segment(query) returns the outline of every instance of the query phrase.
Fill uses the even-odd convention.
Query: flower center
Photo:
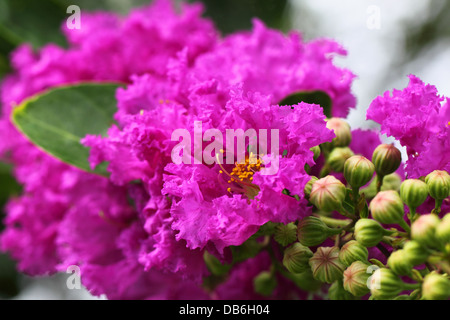
[[[260,171],[262,164],[262,160],[255,155],[251,151],[250,155],[245,157],[245,163],[236,163],[231,171],[231,173],[226,170],[220,162],[217,154],[218,163],[221,169],[219,172],[221,175],[226,174],[229,178],[227,182],[228,186],[227,191],[232,194],[245,194],[248,199],[254,199],[260,190],[259,186],[253,184],[253,176],[255,173]],[[221,154],[225,151],[220,150]]]

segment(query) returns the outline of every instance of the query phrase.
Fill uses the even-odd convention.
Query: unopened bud
[[[272,295],[273,292],[277,285],[277,282],[275,277],[274,274],[268,271],[263,271],[254,278],[254,288],[255,292],[262,295],[267,297]]]
[[[329,212],[340,209],[345,198],[346,194],[346,189],[345,185],[333,176],[328,176],[318,180],[313,184],[312,189],[310,195],[310,199],[311,203],[315,205],[319,209]]]
[[[395,172],[399,167],[401,163],[401,152],[396,147],[391,144],[380,144],[374,151],[372,157],[372,161],[375,167],[375,170],[378,176],[384,176]]]
[[[446,243],[446,244],[450,243],[450,213],[447,213],[442,219],[439,225],[437,226],[436,231],[436,236],[438,240],[442,243]]]
[[[319,247],[312,257],[309,261],[314,278],[322,282],[328,283],[330,284],[337,280],[342,279],[343,272],[346,267],[339,261],[339,249],[336,247]]]
[[[427,259],[429,255],[429,251],[425,248],[418,242],[413,240],[411,240],[406,243],[403,248],[403,254],[405,259],[409,261],[412,265],[416,266],[421,264],[425,262]]]
[[[283,246],[286,246],[292,243],[297,240],[297,227],[294,223],[290,223],[286,225],[282,224],[278,225],[275,229],[274,235],[274,239],[280,244]]]
[[[290,278],[294,283],[295,285],[303,290],[313,292],[317,291],[323,284],[319,281],[318,281],[313,277],[312,272],[310,268],[309,267],[306,271],[299,274],[292,274],[291,273]]]
[[[450,196],[450,175],[446,171],[436,170],[426,176],[425,180],[428,187],[428,191],[432,198],[436,199],[441,200],[445,199]]]
[[[398,275],[410,275],[412,271],[413,267],[413,264],[406,257],[404,250],[399,250],[392,252],[388,259],[387,264],[394,273]]]
[[[366,295],[370,291],[367,285],[368,278],[370,277],[370,273],[367,272],[369,265],[363,262],[359,261],[355,261],[344,271],[343,276],[343,285],[345,290],[349,292],[356,297],[360,297]]]
[[[351,157],[345,162],[344,167],[344,176],[346,180],[352,188],[359,188],[365,185],[372,179],[374,172],[375,168],[371,161],[364,157],[359,155]]]
[[[426,183],[418,179],[408,179],[401,184],[400,191],[401,198],[406,205],[410,208],[415,208],[419,207],[423,203],[424,203],[428,196],[428,189]]]
[[[320,179],[316,178],[318,177],[312,176],[311,177],[311,178],[305,186],[304,191],[305,197],[308,198],[309,198],[311,193],[313,184]]]
[[[411,238],[424,246],[429,247],[435,248],[439,247],[439,243],[436,237],[436,229],[440,223],[439,218],[433,214],[421,215],[412,225],[411,228]]]
[[[356,297],[346,290],[344,288],[342,283],[343,282],[338,280],[333,283],[330,287],[328,291],[328,295],[330,300],[336,300],[340,301],[349,300],[356,300]]]
[[[394,224],[400,222],[400,220],[403,220],[404,214],[404,205],[399,195],[396,191],[388,190],[390,191],[385,191],[379,192],[371,202],[369,208],[371,212],[373,218],[379,222],[385,224]]]
[[[283,260],[283,265],[292,273],[297,274],[305,272],[309,268],[309,260],[313,255],[312,251],[308,248],[297,242],[285,250]]]
[[[376,270],[370,279],[370,290],[372,297],[378,300],[384,300],[391,299],[395,297],[404,290],[403,283],[393,271],[389,269],[385,268],[380,269]]]
[[[354,240],[352,240],[343,245],[340,251],[339,256],[340,261],[346,266],[350,266],[353,262],[358,261],[367,261],[368,257],[368,252],[367,248],[358,242]]]
[[[316,160],[318,159],[321,153],[321,150],[319,146],[316,146],[309,149],[314,153],[313,159]]]
[[[377,245],[382,239],[386,235],[386,231],[377,221],[370,219],[359,219],[355,225],[354,235],[356,240],[361,244],[366,247],[373,247]]]
[[[422,286],[422,295],[423,299],[428,300],[445,300],[450,298],[450,280],[446,277],[442,275],[435,272],[431,272],[431,273],[425,276]]]
[[[336,148],[331,151],[328,157],[327,162],[334,172],[343,172],[344,168],[344,164],[349,157],[355,156],[353,152],[350,148],[346,147],[338,147],[340,148]]]
[[[381,187],[381,191],[385,191],[390,190],[399,191],[402,181],[401,177],[398,174],[394,173],[386,176],[384,176],[383,183]]]
[[[301,244],[308,247],[320,245],[322,243],[330,236],[342,232],[338,229],[333,229],[329,227],[319,218],[312,216],[303,218],[298,225],[298,239]]]
[[[331,143],[332,147],[344,147],[349,145],[351,141],[352,137],[351,133],[351,129],[348,123],[343,120],[339,118],[332,118],[328,120],[327,121],[326,127],[331,130],[333,130],[336,136],[332,141]]]

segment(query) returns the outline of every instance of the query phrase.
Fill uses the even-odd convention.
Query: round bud
[[[370,291],[367,285],[367,282],[371,274],[367,272],[369,265],[363,262],[359,261],[355,261],[344,271],[343,276],[343,285],[345,290],[349,292],[353,295],[357,297],[361,297],[370,292]]]
[[[404,290],[403,283],[393,271],[389,269],[385,268],[377,269],[370,278],[369,287],[370,285],[370,291],[373,298],[379,300],[384,300],[391,299],[395,297]]]
[[[305,272],[298,274],[292,274],[291,273],[290,278],[295,284],[295,285],[303,290],[313,292],[317,291],[323,284],[319,281],[315,280],[312,274],[312,272],[310,268],[308,268]]]
[[[327,162],[329,164],[333,171],[338,172],[343,172],[344,168],[344,164],[349,157],[355,156],[353,152],[350,148],[346,147],[338,147],[340,148],[336,148],[331,151],[328,157]]]
[[[358,261],[367,261],[368,257],[368,249],[358,242],[354,240],[352,240],[343,245],[340,251],[339,256],[340,261],[346,266],[350,266],[353,262]]]
[[[267,297],[268,296],[272,295],[273,292],[277,285],[277,282],[275,277],[271,272],[267,271],[263,271],[254,278],[254,288],[255,292],[262,295]]]
[[[422,295],[423,299],[428,300],[445,300],[450,298],[450,280],[446,277],[442,275],[435,272],[432,272],[425,276],[422,286]]]
[[[351,135],[351,129],[348,123],[343,120],[339,118],[332,118],[328,120],[327,121],[326,127],[331,130],[333,130],[336,136],[332,141],[331,143],[332,147],[344,147],[349,145],[351,141],[352,136]]]
[[[420,243],[421,245],[430,247],[435,248],[439,247],[439,243],[436,237],[436,229],[440,223],[439,218],[433,214],[421,215],[412,225],[411,228],[411,238],[416,241]]]
[[[404,250],[398,250],[396,251],[391,253],[391,254],[388,259],[387,264],[394,273],[398,275],[410,275],[412,271],[413,267],[413,264],[406,257]]]
[[[315,205],[319,209],[329,212],[340,209],[345,198],[346,193],[346,189],[345,185],[333,176],[328,176],[318,180],[313,184],[312,189],[310,195],[310,199],[311,203]]]
[[[329,228],[321,219],[313,216],[309,216],[304,218],[299,222],[298,227],[298,238],[299,242],[305,246],[310,247],[319,245],[325,241],[331,235],[340,233],[341,230]]]
[[[356,300],[356,297],[349,292],[345,290],[343,286],[342,281],[335,281],[330,287],[328,291],[328,295],[330,300],[337,300],[341,301],[346,300]]]
[[[396,147],[391,144],[380,144],[374,151],[372,157],[372,161],[375,167],[375,170],[378,176],[384,176],[395,172],[399,167],[401,163],[401,152]]]
[[[283,265],[292,273],[298,274],[303,272],[309,269],[309,260],[313,255],[312,251],[308,248],[297,242],[295,243],[285,250],[283,260]]]
[[[369,208],[371,212],[373,218],[379,222],[385,224],[394,224],[400,222],[400,220],[403,220],[404,214],[404,205],[399,195],[396,191],[390,190],[388,191],[383,191],[379,192],[371,202]]]
[[[321,153],[321,150],[319,146],[316,146],[309,149],[314,153],[313,159],[316,160],[318,159]]]
[[[311,177],[311,178],[305,186],[304,191],[305,197],[308,198],[309,198],[311,193],[313,184],[320,179],[316,178],[318,177],[312,176]]]
[[[428,196],[428,189],[426,183],[418,179],[408,179],[401,184],[400,191],[401,198],[406,205],[410,208],[415,208],[419,207],[423,203],[424,203]]]
[[[355,225],[354,231],[355,239],[362,245],[366,247],[373,247],[377,245],[382,239],[386,233],[382,226],[376,221],[371,219],[359,219]]]
[[[450,243],[450,213],[447,213],[442,219],[439,225],[437,226],[436,231],[436,238],[442,243]]]
[[[413,241],[409,241],[404,245],[403,250],[403,255],[405,259],[409,261],[412,265],[416,266],[424,263],[428,258],[429,254],[428,252],[419,242],[412,240]]]
[[[450,175],[445,171],[436,170],[426,176],[425,181],[427,185],[429,194],[435,199],[442,200],[450,196]]]
[[[286,225],[283,224],[279,224],[275,229],[274,234],[274,238],[277,242],[283,246],[286,246],[292,243],[297,240],[297,227],[294,223],[290,223]]]
[[[394,173],[383,177],[383,183],[381,187],[381,191],[385,191],[390,190],[399,191],[402,181],[401,177],[398,174]]]
[[[366,158],[362,156],[356,155],[358,156],[353,156],[348,159],[347,160],[344,165],[344,176],[346,180],[352,188],[359,188],[365,185],[372,179],[374,172],[374,165]]]
[[[309,261],[313,275],[316,280],[330,284],[337,280],[342,279],[343,272],[346,267],[339,261],[339,249],[336,247],[319,247]]]

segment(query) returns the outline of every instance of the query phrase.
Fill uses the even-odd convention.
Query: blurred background
[[[428,83],[434,84],[442,95],[450,96],[450,8],[450,1],[444,0],[232,0],[202,0],[206,9],[205,15],[212,18],[224,35],[237,30],[251,28],[251,18],[258,17],[269,26],[287,32],[292,29],[300,30],[305,40],[321,37],[334,38],[348,50],[349,56],[335,60],[338,65],[351,69],[357,76],[353,89],[358,101],[357,108],[350,113],[348,120],[353,128],[375,127],[374,123],[365,121],[365,112],[372,100],[387,90],[404,88],[408,84],[407,74],[415,74]],[[60,25],[70,15],[66,13],[67,6],[75,4],[81,8],[81,20],[83,11],[108,10],[126,14],[131,8],[149,3],[149,0],[0,0],[0,80],[11,70],[8,62],[10,52],[20,44],[27,42],[37,49],[47,43],[52,42],[64,47],[66,43],[60,31]],[[13,261],[6,255],[0,253],[0,299],[97,299],[84,290],[68,290],[66,284],[69,274],[60,274],[49,277],[31,278],[17,272]],[[20,188],[10,174],[11,168],[6,164],[0,163],[0,209],[9,196],[20,193]]]

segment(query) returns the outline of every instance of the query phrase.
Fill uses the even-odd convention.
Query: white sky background
[[[437,87],[441,95],[450,96],[450,80],[448,72],[450,68],[450,46],[448,42],[440,44],[403,69],[401,74],[392,74],[391,65],[395,59],[399,59],[403,45],[404,21],[409,20],[423,21],[428,16],[428,5],[431,1],[435,7],[447,0],[301,0],[290,0],[293,9],[289,10],[294,28],[304,32],[304,36],[307,40],[318,37],[328,37],[337,40],[348,50],[349,55],[344,58],[339,58],[335,61],[341,66],[351,69],[358,77],[354,82],[353,91],[358,100],[357,109],[351,112],[348,119],[352,128],[375,126],[365,120],[365,112],[372,100],[383,92],[394,88],[403,89],[408,83],[407,75],[412,73],[418,76],[424,81]],[[379,11],[379,29],[370,29],[368,25],[373,27]]]

